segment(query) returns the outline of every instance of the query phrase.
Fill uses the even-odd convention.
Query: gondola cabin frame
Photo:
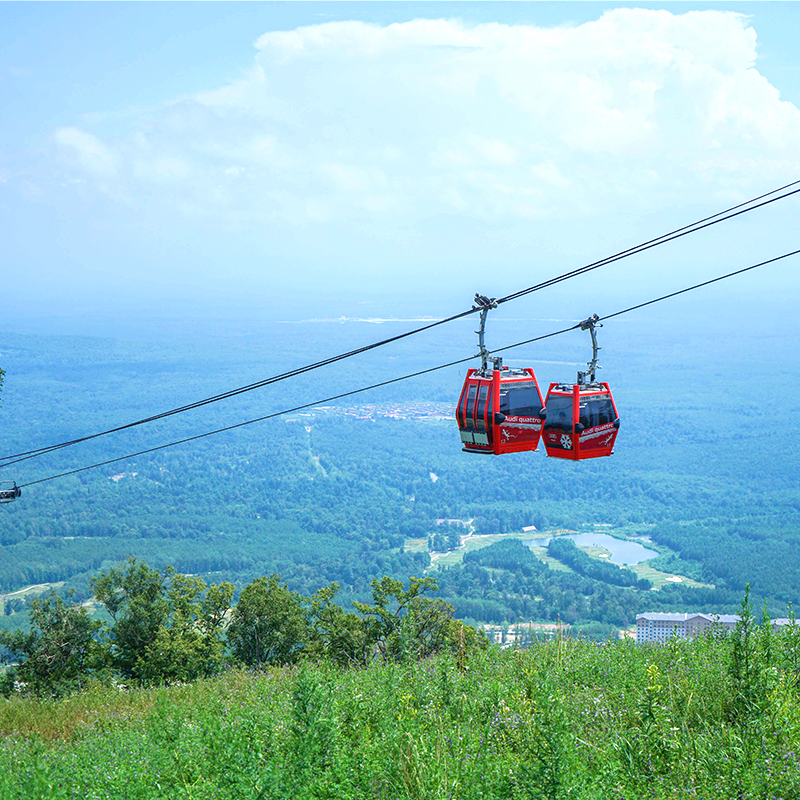
[[[562,459],[581,460],[611,455],[620,424],[617,409],[609,385],[605,383],[575,384],[551,383],[545,401],[546,417],[543,428],[542,438],[548,456]]]
[[[21,488],[17,486],[15,482],[11,481],[0,482],[0,504],[5,503],[11,503],[21,496]]]
[[[533,370],[529,368],[513,369],[502,367],[484,370],[470,369],[467,374],[458,403],[456,414],[464,452],[492,454],[496,455],[536,450],[541,436],[543,420],[541,412],[544,405],[540,389]]]

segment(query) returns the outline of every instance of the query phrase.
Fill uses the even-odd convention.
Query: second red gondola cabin
[[[542,437],[548,457],[578,460],[611,455],[619,427],[619,417],[608,383],[594,383],[586,385],[551,383],[545,404],[546,414]]]

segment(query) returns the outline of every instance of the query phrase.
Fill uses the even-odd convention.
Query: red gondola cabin
[[[574,384],[563,384],[551,383],[545,404],[546,416],[542,437],[548,456],[574,460],[580,460],[611,455],[619,427],[619,417],[608,383]]]
[[[494,359],[495,366],[480,370],[469,369],[456,410],[456,415],[464,451],[496,455],[537,449],[542,429],[542,398],[533,370],[529,368],[515,369],[500,366],[500,359]]]

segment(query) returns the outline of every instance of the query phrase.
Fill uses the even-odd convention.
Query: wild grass
[[[318,663],[257,673],[238,671],[187,686],[132,691],[99,686],[55,703],[16,698],[0,703],[0,798],[7,799],[184,798],[373,798],[534,798],[559,799],[658,798],[800,798],[800,709],[796,676],[789,660],[767,664],[759,631],[755,629],[739,651],[764,669],[735,666],[731,641],[716,638],[641,648],[626,642],[604,644],[563,639],[520,650],[488,649],[460,666],[450,655],[416,663],[377,665],[353,672]],[[765,643],[772,654],[783,652],[786,644],[776,639]]]

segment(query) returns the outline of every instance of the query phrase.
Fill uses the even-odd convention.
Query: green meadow
[[[94,684],[82,693],[53,701],[13,696],[0,703],[0,796],[5,800],[211,798],[420,798],[548,798],[620,798],[786,799],[800,797],[800,638],[794,629],[777,634],[748,620],[735,635],[641,647],[625,642],[600,643],[562,638],[521,649],[489,649],[439,655],[428,660],[378,663],[359,669],[343,669],[322,661],[256,671],[234,670],[191,684],[149,688]]]

